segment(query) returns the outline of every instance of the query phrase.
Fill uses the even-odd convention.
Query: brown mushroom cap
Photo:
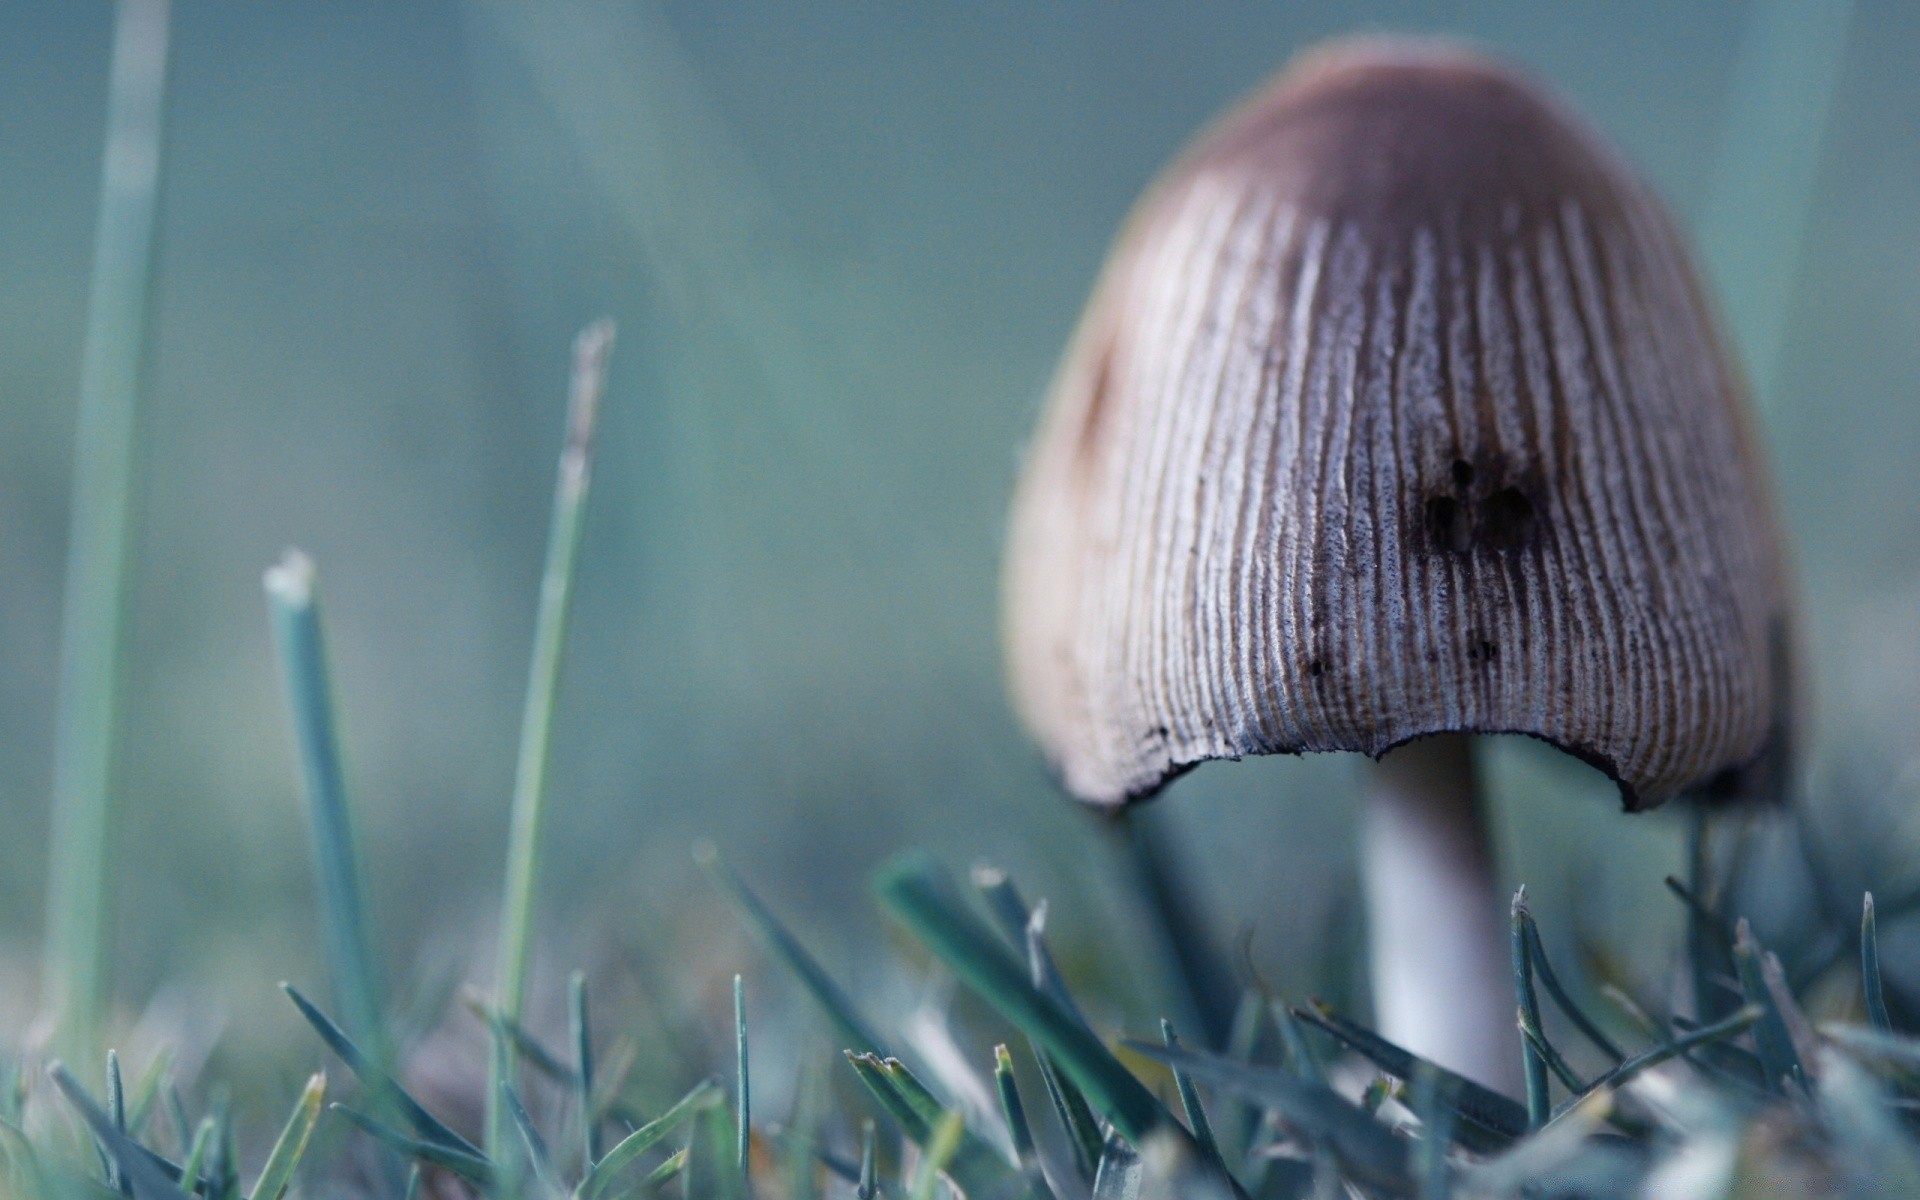
[[[1414,737],[1443,732],[1531,733],[1598,765],[1618,781],[1628,808],[1647,807],[1754,763],[1785,727],[1787,591],[1775,525],[1742,394],[1673,223],[1611,148],[1535,86],[1480,56],[1427,42],[1346,42],[1309,56],[1206,133],[1144,198],[1118,242],[1054,386],[1016,496],[1005,582],[1009,663],[1016,704],[1072,793],[1101,805],[1141,798],[1201,760],[1342,749],[1376,756]]]

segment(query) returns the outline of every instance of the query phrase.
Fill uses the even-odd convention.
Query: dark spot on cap
[[[1479,529],[1483,542],[1496,549],[1512,549],[1520,547],[1532,539],[1537,525],[1536,511],[1533,504],[1519,488],[1509,486],[1498,489],[1488,496],[1481,507]]]
[[[1463,554],[1472,547],[1472,527],[1466,510],[1462,504],[1451,496],[1437,495],[1428,499],[1425,506],[1425,522],[1428,533],[1440,550]]]

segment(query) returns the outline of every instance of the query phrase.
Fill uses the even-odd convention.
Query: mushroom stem
[[[1521,1054],[1511,987],[1504,904],[1495,876],[1469,737],[1451,734],[1421,738],[1393,749],[1369,768],[1361,812],[1361,866],[1369,914],[1371,968],[1376,1020],[1383,1035],[1411,1051],[1484,1084],[1514,1094],[1521,1081]]]

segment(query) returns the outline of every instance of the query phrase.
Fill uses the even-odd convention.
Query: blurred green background
[[[556,750],[544,948],[554,968],[628,949],[739,937],[686,851],[706,834],[837,961],[877,923],[863,897],[866,869],[905,844],[1008,864],[1034,892],[1079,898],[1060,918],[1067,935],[1127,906],[1128,885],[1095,825],[1052,791],[1001,698],[996,637],[996,555],[1018,447],[1111,236],[1136,194],[1193,129],[1313,40],[1350,30],[1446,31],[1508,53],[1556,86],[1628,151],[1693,231],[1756,381],[1805,599],[1819,796],[1905,795],[1920,715],[1920,126],[1920,6],[1888,2],[1128,4],[649,3],[642,0],[278,4],[177,0],[119,793],[119,989],[134,1009],[172,978],[214,980],[245,1031],[299,1036],[269,984],[320,974],[303,812],[258,576],[291,543],[318,559],[353,780],[384,945],[401,976],[421,947],[486,976],[528,642],[573,330],[603,312],[620,322]],[[31,1015],[43,892],[55,662],[74,407],[102,136],[111,8],[101,0],[17,0],[0,8],[0,830],[0,1015],[15,1029]],[[1156,807],[1226,935],[1238,934],[1269,981],[1299,984],[1351,909],[1349,796],[1356,764],[1339,757],[1214,766],[1186,778]],[[1530,882],[1549,923],[1569,916],[1658,963],[1677,912],[1657,886],[1679,857],[1676,819],[1623,817],[1597,775],[1528,747],[1499,746],[1494,763],[1507,874]],[[1859,827],[1830,800],[1823,821]]]

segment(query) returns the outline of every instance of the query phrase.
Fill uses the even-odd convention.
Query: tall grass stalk
[[[56,713],[47,913],[47,1003],[62,1051],[76,1061],[97,1061],[98,1026],[105,1001],[111,882],[109,864],[120,654],[130,552],[136,421],[146,339],[155,237],[169,15],[169,0],[122,0],[116,15],[108,87],[108,118],[80,382]]]
[[[513,797],[497,968],[495,1010],[508,1021],[519,1021],[524,1003],[545,805],[545,786],[556,698],[590,479],[594,434],[615,332],[612,320],[602,319],[585,328],[574,341],[565,442],[561,457],[535,625],[532,661],[523,713]],[[510,1130],[498,1099],[513,1079],[515,1060],[510,1046],[496,1033],[491,1053],[487,1144],[488,1152],[501,1153]]]
[[[305,554],[292,549],[263,577],[274,639],[281,662],[308,800],[328,968],[335,998],[347,1030],[381,1069],[392,1067],[385,1029],[382,975],[368,927],[364,887],[354,831],[323,638],[314,564]]]

